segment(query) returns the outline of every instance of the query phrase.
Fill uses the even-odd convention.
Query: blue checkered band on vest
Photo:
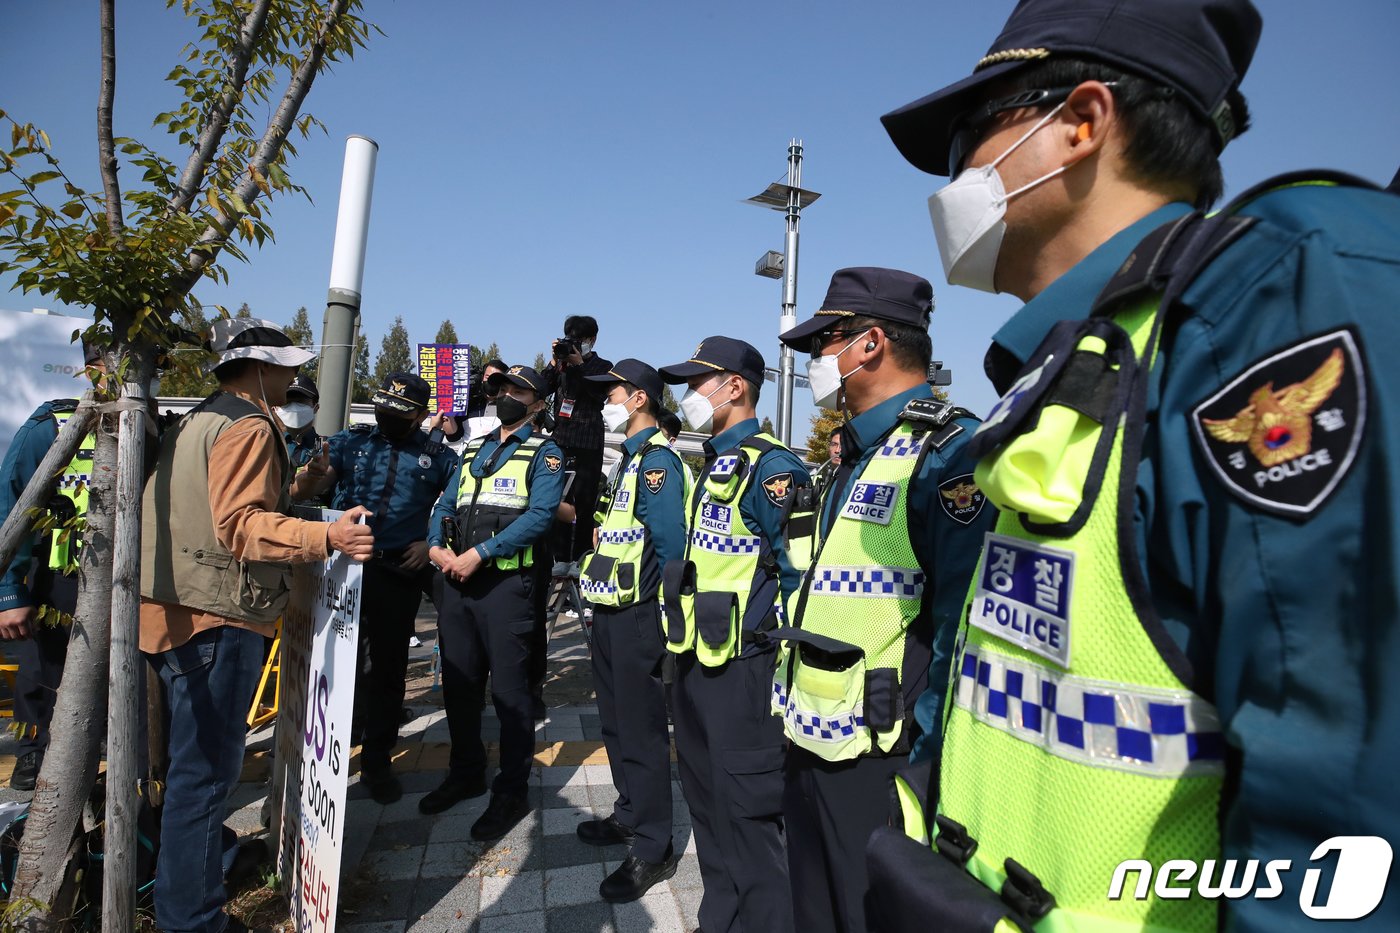
[[[812,592],[840,596],[921,599],[926,575],[921,571],[909,568],[870,566],[872,567],[818,568],[811,587]]]
[[[917,456],[927,437],[923,435],[916,437],[898,435],[890,437],[877,453],[878,457],[899,458]]]
[[[720,479],[726,479],[732,476],[739,463],[739,455],[729,454],[716,458],[710,470],[708,475]]]
[[[623,544],[643,540],[645,533],[645,529],[642,525],[634,527],[599,531],[599,544]]]
[[[964,652],[954,702],[981,721],[1026,742],[1040,746],[1057,756],[1089,765],[1160,777],[1223,773],[1225,741],[1213,706],[1187,692],[1159,691],[1073,677],[1030,662]]]
[[[615,584],[607,581],[598,581],[590,579],[586,577],[581,577],[579,581],[580,592],[585,596],[594,595],[611,595],[616,594],[617,588]]]
[[[90,483],[90,477],[86,474],[65,474],[60,477],[59,488],[64,488],[75,487],[81,484],[86,484]]]
[[[862,710],[857,709],[831,717],[824,717],[813,712],[800,710],[788,705],[786,693],[782,685],[776,682],[773,686],[774,694],[774,707],[784,709],[784,715],[788,722],[804,735],[817,740],[837,742],[844,741],[854,735],[857,729],[864,728],[865,722]]]
[[[760,537],[736,536],[731,537],[697,530],[692,532],[691,542],[693,546],[706,550],[718,553],[754,553],[760,549],[761,541]]]

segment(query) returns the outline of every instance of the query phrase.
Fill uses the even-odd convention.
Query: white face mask
[[[693,388],[688,388],[679,404],[683,416],[692,426],[695,431],[704,433],[710,430],[716,408],[710,405],[709,399],[728,384],[727,379],[709,393],[701,396]],[[730,404],[731,400],[727,400],[718,407]]]
[[[984,166],[965,169],[951,182],[928,199],[929,210],[946,278],[949,283],[995,293],[995,273],[1000,248],[1005,232],[1006,205],[1010,199],[1066,171],[1069,166],[1063,166],[1007,194],[996,167],[1054,117],[1065,104],[1061,103],[1055,107],[994,161]]]
[[[627,408],[627,404],[636,394],[626,397],[623,403],[609,403],[604,405],[602,409],[602,418],[608,431],[619,431],[630,419],[632,412]]]
[[[835,408],[839,394],[845,380],[863,368],[865,363],[843,376],[840,372],[838,358],[859,340],[869,333],[868,328],[835,354],[827,354],[809,359],[807,363],[807,375],[815,406],[822,408]]]
[[[290,403],[276,409],[277,416],[288,429],[298,430],[312,423],[316,413],[312,405],[305,403]]]

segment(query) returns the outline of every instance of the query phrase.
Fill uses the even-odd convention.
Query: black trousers
[[[15,681],[14,721],[25,727],[17,744],[16,756],[47,748],[49,729],[63,672],[71,626],[46,624],[35,620],[29,638],[9,642],[5,646],[8,655],[18,668]],[[71,615],[76,608],[78,577],[53,574],[41,567],[31,577],[36,584],[32,597],[41,605],[46,605]]]
[[[397,741],[405,692],[410,637],[414,634],[414,621],[425,589],[431,591],[431,566],[409,576],[392,569],[388,559],[376,559],[365,564],[362,591],[359,646],[360,668],[356,683],[355,700],[356,717],[364,727],[362,769],[379,770],[389,767],[391,753]]]
[[[672,805],[670,767],[670,742],[661,669],[665,650],[661,639],[658,601],[651,599],[625,608],[594,607],[592,665],[601,729],[618,798],[613,809],[617,820],[637,833],[631,854],[651,863],[663,861],[672,842]]]
[[[797,926],[806,933],[836,932],[861,933],[869,928],[867,917],[868,875],[865,848],[873,831],[888,823],[890,776],[907,759],[903,756],[869,757],[834,764],[803,749],[792,746],[788,751],[786,787],[783,810],[788,833],[788,859],[793,890],[803,892],[795,901]]]
[[[542,697],[542,688],[547,675],[548,663],[548,638],[547,601],[553,577],[552,573],[553,563],[551,549],[546,538],[535,545],[534,562],[535,576],[533,594],[534,628],[532,634],[530,668],[530,682],[534,698]]]
[[[794,929],[793,896],[789,883],[782,812],[784,745],[781,720],[769,713],[776,650],[769,649],[732,660],[720,669],[699,665],[693,652],[680,656],[672,695],[675,736],[682,787],[691,813],[704,892],[699,911],[700,926],[705,930],[789,933]]]
[[[443,695],[451,739],[450,768],[454,774],[465,776],[484,773],[487,761],[481,730],[484,690],[489,675],[493,703],[500,723],[500,771],[493,783],[494,793],[526,793],[534,748],[534,728],[530,679],[531,648],[534,628],[534,574],[532,569],[505,571],[483,566],[463,584],[448,581],[444,588],[439,623]]]

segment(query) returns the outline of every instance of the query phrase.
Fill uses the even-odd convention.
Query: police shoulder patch
[[[558,473],[562,465],[562,457],[555,455],[545,455],[543,458],[546,468],[552,473]]]
[[[1232,494],[1251,505],[1273,513],[1291,516],[1309,516],[1331,496],[1354,462],[1364,431],[1367,409],[1364,365],[1356,336],[1347,328],[1297,342],[1253,364],[1193,409],[1191,419],[1195,439],[1212,471]]]
[[[775,506],[784,507],[792,490],[793,476],[791,472],[784,472],[773,475],[763,482],[762,486],[767,497]]]
[[[986,504],[986,497],[976,484],[972,473],[965,473],[945,480],[939,486],[939,503],[947,516],[956,522],[967,525],[976,519]]]
[[[646,488],[653,494],[657,493],[664,487],[667,477],[667,471],[664,467],[657,469],[650,469],[643,471],[642,475]]]

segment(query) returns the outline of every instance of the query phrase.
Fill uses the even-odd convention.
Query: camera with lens
[[[576,342],[568,338],[561,338],[554,344],[554,357],[557,359],[565,359],[577,352],[579,348]]]

